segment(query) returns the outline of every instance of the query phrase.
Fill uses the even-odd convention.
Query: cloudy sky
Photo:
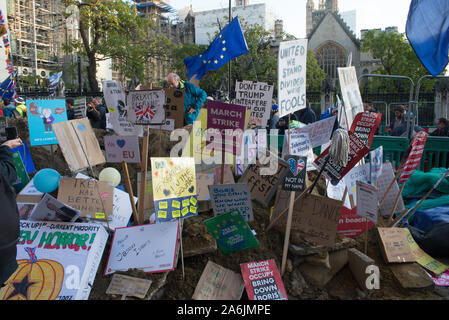
[[[360,29],[383,28],[397,25],[399,32],[405,32],[405,25],[411,0],[339,0],[339,11],[343,12],[352,10],[356,10],[356,35],[360,38]],[[306,0],[250,0],[250,4],[261,3],[266,3],[278,17],[284,21],[284,27],[285,31],[298,37],[305,37],[305,14]],[[178,10],[185,8],[191,4],[196,11],[201,11],[222,8],[228,8],[229,0],[165,0],[173,7]],[[315,0],[316,7],[319,0]],[[234,6],[235,0],[231,0]]]

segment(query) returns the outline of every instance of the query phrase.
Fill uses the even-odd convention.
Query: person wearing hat
[[[13,113],[13,110],[16,110],[16,107],[11,103],[10,99],[6,98],[2,100],[4,104],[3,113],[4,117],[12,118],[14,117]]]
[[[279,120],[279,113],[278,115],[279,108],[274,99],[272,101],[272,108],[270,114],[270,118],[268,122],[268,129],[276,129],[276,126]]]
[[[15,99],[16,109],[19,113],[22,118],[26,118],[27,116],[27,108],[25,103],[25,99],[21,97],[17,97],[19,98]]]

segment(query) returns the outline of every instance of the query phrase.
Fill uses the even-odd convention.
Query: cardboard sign
[[[337,233],[342,236],[352,238],[356,238],[366,232],[367,228],[370,229],[374,226],[374,223],[369,220],[367,225],[366,219],[361,217],[357,215],[357,207],[354,207],[352,210],[345,206],[343,206],[337,229]]]
[[[347,121],[349,127],[351,127],[353,120],[359,112],[363,112],[363,102],[361,96],[355,67],[353,65],[352,67],[338,68],[339,81],[343,100],[345,109],[345,113]]]
[[[401,174],[398,181],[399,184],[405,183],[411,176],[413,172],[417,167],[421,161],[425,146],[428,135],[425,131],[421,131],[416,134],[411,144],[411,150],[405,163]]]
[[[307,171],[316,170],[316,168],[312,165],[315,159],[308,134],[304,133],[295,134],[290,136],[291,141],[289,150],[289,146],[288,129],[284,136],[284,142],[282,151],[283,159],[289,153],[296,156],[306,157],[307,161]]]
[[[119,135],[123,136],[134,135],[143,136],[143,128],[139,126],[134,126],[127,118],[126,96],[125,92],[122,87],[120,82],[110,80],[102,82],[102,85],[104,97],[105,102],[109,112],[105,115],[109,115],[109,120],[113,130]]]
[[[214,263],[209,260],[202,274],[192,297],[193,300],[240,300],[242,294],[244,289],[244,284],[241,275]]]
[[[308,125],[301,128],[291,130],[291,135],[292,143],[294,143],[297,135],[303,134],[307,134],[310,140],[311,147],[312,149],[322,145],[330,141],[336,117],[332,115],[332,117],[312,123]],[[288,132],[287,130],[284,136],[284,140],[286,137],[288,143]],[[288,147],[288,144],[285,144],[286,142],[283,143]]]
[[[80,217],[82,213],[78,210],[72,208],[57,200],[49,194],[45,194],[41,200],[35,207],[28,220],[37,221],[47,221],[70,222],[74,222]]]
[[[240,264],[241,271],[249,301],[250,300],[288,300],[287,294],[281,277],[275,262],[274,260],[267,260],[263,261]]]
[[[162,90],[145,91],[141,90],[139,91],[130,91],[127,97],[127,119],[135,125],[146,125],[163,124],[165,120],[165,111],[164,106],[166,102],[165,92]]]
[[[0,300],[88,300],[108,237],[106,230],[100,225],[84,223],[44,222],[20,221],[20,236],[17,248],[17,258],[18,268],[6,282],[6,286],[0,289]]]
[[[258,127],[265,128],[270,117],[271,112],[272,100],[274,86],[263,82],[241,81],[236,81],[235,91],[236,89],[236,97],[235,104],[245,106],[249,112],[249,118],[247,124],[248,129],[252,124]]]
[[[147,279],[141,279],[133,277],[123,275],[119,274],[114,274],[107,290],[106,289],[106,294],[110,294],[126,296],[133,296],[142,299],[144,299],[151,285],[152,281]]]
[[[336,185],[355,165],[369,153],[369,148],[359,139],[355,135],[355,134],[350,131],[348,132],[349,138],[349,149],[348,162],[346,167],[339,166],[334,164],[332,160],[329,160],[324,169],[323,174],[326,178],[330,180],[332,184]],[[320,171],[325,162],[327,157],[329,157],[330,146],[314,161],[314,166]]]
[[[21,157],[27,173],[32,173],[36,171],[32,157],[27,143],[23,141],[22,145],[11,150],[12,153],[17,152],[19,152]]]
[[[140,163],[139,140],[137,136],[105,136],[104,139],[105,144],[106,158],[107,162],[114,163],[120,163],[124,161],[128,163]]]
[[[278,164],[276,173],[272,175],[261,175],[261,168],[267,167],[266,165],[262,165],[259,160],[254,164],[249,165],[246,170],[242,177],[240,178],[239,182],[248,184],[251,194],[251,200],[254,200],[266,207],[269,203],[272,198],[275,194],[278,187],[283,181],[289,167],[289,164],[285,161],[277,157]]]
[[[196,177],[197,188],[198,196],[198,200],[201,201],[207,201],[211,199],[210,197],[209,188],[210,185],[214,184],[214,174],[208,173],[198,173]]]
[[[278,61],[278,88],[279,116],[280,118],[300,110],[306,108],[306,73],[307,51],[308,39],[299,39],[290,41],[280,42]]]
[[[250,191],[248,185],[244,183],[240,183],[238,184],[233,184],[213,185],[209,186],[209,192],[211,196],[211,200],[213,208],[214,214],[216,216],[224,214],[233,210],[238,209],[246,221],[253,221],[253,216],[252,203],[250,197]]]
[[[162,222],[169,221],[173,219],[182,219],[198,215],[198,203],[195,167],[194,158],[151,158],[152,177],[153,187],[153,195],[155,204],[156,216],[156,222]]]
[[[289,169],[283,180],[282,189],[289,191],[302,192],[305,188],[306,183],[307,161],[307,157],[301,157],[293,155],[289,155],[286,159],[289,165]]]
[[[115,230],[104,275],[108,275],[117,271],[126,271],[129,269],[140,269],[148,273],[172,271],[175,266],[176,250],[179,228],[179,221],[172,221],[164,223],[144,225],[122,228],[118,228]]]
[[[207,105],[207,143],[206,148],[216,150],[225,151],[234,155],[240,154],[245,126],[246,108],[247,107],[243,106],[216,101],[209,101]]]
[[[357,215],[365,218],[377,224],[378,216],[377,210],[378,206],[378,201],[377,188],[369,184],[359,181],[356,182],[357,194]]]
[[[83,118],[55,124],[53,127],[62,152],[70,170],[73,172],[97,165],[107,162],[100,148],[99,143],[91,126],[90,122],[87,118]]]
[[[382,172],[377,181],[378,195],[378,200],[381,200],[390,184],[393,180],[395,176],[393,168],[391,162],[385,162],[383,166]],[[385,216],[389,216],[394,207],[395,200],[400,190],[397,182],[395,181],[389,192],[386,197],[382,206],[380,209],[380,215]],[[395,213],[401,212],[405,209],[403,200],[401,195],[398,203]]]
[[[54,100],[26,100],[28,124],[30,135],[30,142],[31,146],[50,145],[58,144],[59,141],[53,129],[55,124],[67,121],[66,105],[64,99],[58,99]]]
[[[173,120],[174,124],[174,129],[182,128],[184,125],[184,107],[185,91],[173,88],[164,88],[166,98],[166,102],[164,106],[166,114],[166,119]]]
[[[82,217],[84,218],[100,220],[107,220],[113,213],[113,202],[114,188],[106,182],[91,180],[80,179],[64,177],[60,179],[57,199],[65,204],[82,212]]]
[[[74,119],[80,119],[86,117],[86,112],[87,106],[86,101],[86,97],[82,97],[74,99],[74,103],[73,107],[74,113]]]
[[[369,148],[370,148],[375,133],[381,121],[382,114],[378,113],[366,112],[361,113],[357,114],[352,123],[351,127],[351,131]]]
[[[412,252],[408,241],[407,236],[403,228],[377,228],[382,255],[387,263],[402,263],[415,262],[416,260]]]
[[[334,245],[336,237],[338,225],[341,213],[342,201],[339,201],[307,193],[302,199],[295,201],[293,212],[291,231],[293,233],[298,233],[305,239],[317,245],[330,246]],[[287,216],[285,213],[282,218],[279,219],[276,225],[279,229],[285,231]],[[273,214],[272,220],[278,217]]]
[[[382,173],[383,161],[383,145],[378,148],[370,152],[370,179],[373,184],[376,182]]]
[[[17,177],[16,181],[12,184],[15,190],[17,194],[18,193],[29,183],[30,179],[27,173],[23,163],[22,158],[19,152],[13,152],[12,154],[14,165],[16,169]]]
[[[204,223],[222,251],[226,255],[238,251],[256,247],[260,244],[237,208],[232,211],[204,221]]]

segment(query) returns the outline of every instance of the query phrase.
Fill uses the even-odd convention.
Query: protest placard
[[[344,180],[342,180],[335,186],[330,183],[327,185],[327,189],[326,189],[328,197],[337,200],[342,200],[343,198],[344,193],[348,191],[346,184]],[[348,208],[352,208],[351,203],[348,196],[346,194],[343,205],[347,207]]]
[[[22,220],[28,220],[32,212],[36,206],[38,204],[34,203],[25,203],[17,202],[17,204],[19,215],[19,219]]]
[[[249,112],[249,118],[247,122],[247,129],[254,125],[258,127],[265,128],[270,117],[272,103],[272,99],[274,86],[263,82],[241,81],[237,80],[235,88],[236,94],[235,104],[245,106]]]
[[[381,121],[382,114],[378,113],[366,112],[361,112],[356,115],[352,123],[350,131],[354,133],[356,137],[360,140],[370,149],[373,138],[376,131]]]
[[[44,194],[40,192],[35,188],[34,183],[32,178],[29,183],[22,189],[16,197],[16,201],[18,202],[27,203],[37,203],[42,199],[43,195]]]
[[[22,145],[19,146],[11,150],[12,153],[17,152],[19,152],[22,159],[27,173],[32,173],[36,171],[32,157],[27,143],[23,141]]]
[[[74,113],[74,119],[80,119],[86,117],[86,112],[87,106],[86,101],[86,97],[80,97],[74,99],[74,103],[73,107]]]
[[[35,207],[28,220],[37,221],[46,221],[69,222],[74,222],[80,217],[82,213],[78,210],[70,207],[59,201],[50,195],[46,193],[41,200]]]
[[[108,275],[117,271],[126,271],[129,269],[140,269],[148,273],[172,271],[175,266],[176,251],[179,228],[179,221],[164,222],[166,223],[143,225],[115,229],[104,275]]]
[[[156,222],[162,222],[169,221],[173,219],[181,219],[191,217],[198,214],[198,203],[195,167],[194,158],[151,158],[153,192],[156,214]]]
[[[237,183],[239,184],[210,185],[209,188],[214,214],[216,216],[224,214],[233,210],[234,209],[238,209],[246,221],[253,221],[253,216],[252,203],[250,197],[250,193],[248,185],[244,183]]]
[[[209,260],[198,282],[192,297],[193,300],[240,300],[242,294],[244,289],[244,283],[240,274],[238,274],[215,263]]]
[[[428,135],[425,131],[421,131],[416,134],[411,144],[411,150],[404,165],[403,169],[398,181],[399,184],[404,184],[411,176],[413,172],[417,167],[421,161]]]
[[[65,204],[82,212],[82,217],[99,220],[107,220],[113,213],[113,203],[114,187],[106,182],[65,177],[62,177],[60,180],[57,199]]]
[[[151,125],[164,123],[166,114],[164,106],[166,103],[165,91],[161,90],[153,90],[149,91],[140,90],[136,91],[130,91],[127,96],[127,120],[136,125]]]
[[[288,129],[284,136],[284,142],[282,151],[282,155],[284,159],[288,153],[297,156],[306,157],[307,161],[306,162],[307,164],[306,169],[307,171],[316,170],[316,169],[313,165],[315,158],[311,145],[311,141],[310,141],[308,133],[302,133],[290,134],[290,139],[289,137]],[[289,146],[289,139],[291,140],[290,145],[290,149]]]
[[[200,201],[206,201],[210,200],[209,186],[214,184],[214,174],[212,173],[197,173],[196,178],[197,187],[198,199]]]
[[[149,129],[158,130],[168,131],[172,131],[175,130],[175,120],[173,119],[165,119],[163,123],[160,125],[149,125]]]
[[[119,274],[114,274],[106,292],[106,294],[111,294],[126,296],[131,296],[139,298],[144,299],[151,285],[152,281],[147,279],[141,279],[133,277],[123,275]]]
[[[387,263],[402,263],[415,262],[416,260],[411,250],[409,242],[408,242],[406,233],[404,232],[404,228],[377,228],[379,239],[379,243],[381,248],[381,252],[384,258]]]
[[[289,165],[289,169],[283,180],[282,187],[283,190],[298,192],[304,191],[306,184],[307,161],[307,157],[301,157],[293,155],[287,155],[286,160]]]
[[[216,241],[219,247],[225,255],[238,251],[251,248],[257,247],[259,244],[252,231],[238,209],[231,210],[232,211],[204,221],[204,223],[211,234]]]
[[[48,222],[20,221],[20,237],[17,246],[17,260],[18,268],[6,282],[4,287],[0,289],[0,300],[88,300],[108,237],[106,230],[100,225],[84,223]]]
[[[107,162],[100,148],[99,143],[88,119],[87,118],[83,118],[54,124],[54,131],[58,141],[59,145],[70,170],[73,172]]]
[[[344,104],[345,113],[347,121],[349,127],[351,127],[353,121],[357,114],[364,111],[363,108],[363,103],[360,92],[358,82],[355,66],[351,66],[353,67],[338,68],[339,81],[341,90],[342,97]]]
[[[383,161],[383,146],[380,146],[380,147],[370,152],[370,181],[373,185],[376,182],[382,173]]]
[[[17,178],[15,182],[13,184],[14,190],[15,188],[16,193],[18,193],[29,183],[30,179],[26,170],[20,154],[18,151],[12,153],[13,160],[16,171]]]
[[[209,101],[207,105],[207,143],[206,148],[218,151],[224,151],[236,155],[240,154],[242,144],[243,134],[245,127],[246,107],[243,106],[216,101]]]
[[[114,132],[121,136],[134,135],[143,136],[143,128],[140,126],[135,126],[127,119],[126,94],[121,85],[121,83],[113,80],[106,80],[108,81],[103,81],[102,85],[104,97],[105,102],[109,112],[105,115],[108,115],[110,123]]]
[[[239,155],[235,156],[235,171],[236,175],[242,175],[250,163],[254,163],[259,152],[264,152],[268,149],[267,138],[267,129],[262,129],[256,128],[251,130],[245,130],[243,137],[242,149]],[[277,135],[275,141],[278,141]],[[277,149],[276,152],[272,151],[277,154]]]
[[[365,218],[377,224],[378,216],[377,207],[378,209],[378,197],[377,188],[367,183],[362,182],[357,180],[356,185],[357,193],[357,215]]]
[[[254,262],[240,264],[240,267],[246,290],[249,300],[288,300],[287,294],[279,271],[274,260],[269,260]]]
[[[57,138],[53,129],[55,124],[67,121],[67,116],[65,100],[63,99],[57,99],[53,100],[26,100],[28,124],[30,135],[30,142],[31,146],[50,145],[58,144],[59,140]]]
[[[285,176],[290,165],[285,161],[277,157],[278,166],[275,174],[269,175],[261,175],[261,169],[268,166],[262,165],[258,158],[255,164],[250,164],[242,176],[239,180],[239,183],[244,183],[248,184],[251,194],[251,200],[254,200],[266,207],[272,198],[275,194],[277,187],[282,183]]]
[[[365,183],[369,183],[369,164],[363,164],[361,165],[357,165],[350,170],[344,177],[342,180],[347,188],[347,197],[350,204],[348,207],[351,208],[357,206],[357,180]],[[377,192],[376,195],[377,197]]]
[[[172,130],[184,127],[184,107],[185,91],[180,89],[172,88],[164,88],[166,98],[166,102],[164,106],[166,113],[166,119],[173,121],[174,125]]]
[[[332,115],[332,117],[312,123],[308,125],[301,128],[292,129],[290,134],[293,144],[295,139],[297,135],[302,134],[308,134],[310,141],[311,147],[312,149],[322,145],[328,142],[331,138],[332,132],[336,117]],[[288,147],[288,131],[287,129],[284,137],[284,145]]]
[[[137,136],[105,136],[104,139],[106,158],[107,162],[114,163],[120,163],[124,161],[128,163],[141,163],[140,159],[139,140]]]
[[[306,108],[306,73],[307,51],[308,39],[299,39],[297,40],[280,42],[278,60],[278,90],[279,112],[279,118],[283,117],[302,109]]]
[[[374,223],[370,221],[366,222],[366,219],[361,217],[357,215],[357,207],[354,207],[352,210],[344,205],[342,208],[342,210],[337,229],[337,233],[342,236],[352,238],[356,238],[363,234],[367,230],[371,229],[374,225]]]
[[[386,216],[390,214],[393,209],[395,201],[399,193],[399,188],[398,183],[394,180],[395,174],[391,162],[385,162],[382,167],[382,172],[377,181],[378,195],[379,202],[385,194],[390,183],[394,181],[392,186],[386,196],[384,200],[383,205],[379,209],[381,216]],[[396,208],[395,213],[401,212],[405,209],[404,204],[402,197],[399,197],[398,203]]]

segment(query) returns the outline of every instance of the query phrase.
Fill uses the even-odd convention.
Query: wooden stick
[[[367,255],[368,239],[368,220],[369,219],[365,218],[366,223],[365,226],[366,224],[365,233],[365,248],[364,252],[366,256]]]
[[[396,197],[394,205],[391,213],[390,214],[389,219],[388,217],[388,222],[391,223],[393,216],[395,212],[400,199],[402,195],[403,189],[404,191],[405,185],[406,183],[404,182],[401,187]]]
[[[183,251],[182,236],[183,220],[182,220],[178,223],[180,223],[179,234],[180,242],[181,260],[182,268],[182,272],[183,280],[185,280],[185,273],[184,264]]]
[[[139,206],[138,210],[139,212],[139,224],[143,224],[144,220],[145,197],[146,181],[148,162],[148,154],[149,132],[149,126],[147,126],[144,131],[142,151],[142,160],[141,164],[142,166],[141,171],[141,175],[140,192],[141,198],[138,202]]]
[[[138,224],[139,222],[139,218],[137,210],[134,199],[133,191],[131,183],[129,174],[128,169],[127,163],[124,161],[122,161],[122,164],[125,176],[125,186],[127,190],[130,200],[133,212],[134,219]],[[141,195],[141,197],[144,197],[146,195]]]
[[[290,236],[292,219],[294,205],[295,199],[294,201],[295,196],[295,192],[291,192],[290,197],[290,201],[289,205],[287,221],[285,235],[283,252],[282,263],[281,271],[281,275],[284,275],[286,267],[286,263],[288,251],[289,241]]]

